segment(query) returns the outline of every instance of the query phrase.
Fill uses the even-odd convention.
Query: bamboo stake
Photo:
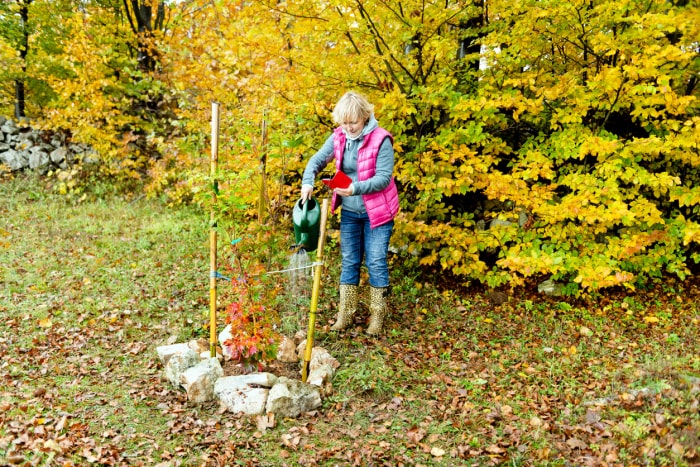
[[[210,357],[216,357],[216,347],[217,343],[216,328],[217,286],[217,223],[215,210],[217,201],[218,186],[218,182],[216,178],[218,161],[219,114],[219,104],[215,102],[212,105],[212,115],[211,156],[210,173],[213,191],[212,196],[212,203],[210,213],[210,281],[209,285],[210,291]]]
[[[328,199],[324,198],[322,203],[322,207],[317,252],[317,265],[315,268],[309,319],[306,344],[304,355],[304,360],[302,370],[302,382],[306,382],[308,377],[310,363],[314,339],[314,333],[320,285],[321,275],[323,263],[322,259],[325,240],[325,235],[328,212]]]

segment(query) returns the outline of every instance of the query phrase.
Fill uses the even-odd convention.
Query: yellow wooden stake
[[[325,242],[325,235],[328,212],[328,198],[322,200],[322,205],[317,252],[317,259],[314,274],[314,282],[313,284],[306,344],[304,355],[304,360],[302,370],[302,381],[306,383],[308,376],[310,363],[314,340],[314,333],[321,277],[323,262],[323,250]]]
[[[212,103],[212,116],[211,155],[210,174],[212,181],[212,203],[210,213],[210,317],[210,357],[216,357],[217,334],[216,336],[217,290],[217,223],[215,210],[217,201],[218,183],[216,177],[217,173],[218,157],[219,115],[219,103]]]

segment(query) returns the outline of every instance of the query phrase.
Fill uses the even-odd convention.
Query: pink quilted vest
[[[378,192],[362,195],[369,219],[371,228],[375,228],[392,220],[398,212],[399,206],[398,192],[393,175],[390,182],[386,188]],[[393,137],[389,132],[379,127],[364,137],[362,145],[358,151],[358,181],[369,180],[376,173],[376,161],[379,149],[384,139],[388,136],[393,144]],[[337,170],[341,170],[346,138],[340,127],[334,131],[334,154]],[[341,203],[334,192],[332,199],[332,211],[334,212]]]

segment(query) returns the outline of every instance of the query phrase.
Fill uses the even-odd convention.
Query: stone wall
[[[36,130],[27,125],[18,124],[13,120],[0,116],[0,163],[8,166],[11,171],[30,169],[45,173],[56,168],[67,169],[78,161],[88,159],[97,160],[96,155],[87,145],[71,143],[65,134],[55,133]]]

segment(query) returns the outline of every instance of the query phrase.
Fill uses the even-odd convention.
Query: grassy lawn
[[[173,209],[138,196],[78,200],[46,194],[32,178],[0,182],[0,316],[0,465],[203,465],[207,466],[386,465],[672,465],[700,465],[700,346],[698,341],[700,282],[665,280],[633,295],[609,291],[586,301],[545,297],[532,288],[510,291],[506,302],[495,305],[484,288],[455,283],[435,272],[401,267],[399,258],[392,258],[392,314],[381,339],[363,334],[366,304],[362,304],[355,329],[340,334],[328,331],[337,298],[338,250],[330,236],[316,331],[317,344],[326,348],[342,363],[334,379],[334,392],[317,412],[295,419],[275,419],[272,427],[262,427],[257,419],[221,412],[216,404],[191,405],[183,392],[164,382],[155,347],[205,336],[209,276],[208,215],[193,209]],[[290,335],[304,327],[309,287],[290,287],[287,276],[276,274],[281,329]],[[220,305],[229,300],[224,282]]]

